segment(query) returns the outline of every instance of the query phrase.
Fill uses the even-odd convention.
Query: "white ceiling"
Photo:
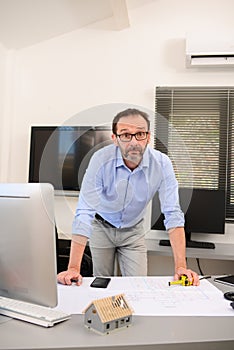
[[[155,0],[0,0],[0,42],[6,49],[19,49],[36,44],[42,41],[73,31],[90,24],[108,18],[113,17],[116,24],[116,29],[122,29],[129,26],[128,9],[140,6]]]

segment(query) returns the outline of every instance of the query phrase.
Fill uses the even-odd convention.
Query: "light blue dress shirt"
[[[147,205],[158,190],[161,204],[161,209],[165,216],[164,222],[166,229],[180,226],[184,226],[184,215],[180,208],[178,196],[178,184],[174,172],[172,164],[168,156],[148,146],[138,167],[132,171],[125,165],[119,148],[113,144],[105,147],[95,152],[90,161],[83,180],[71,233],[90,237],[92,233],[92,221],[97,213],[117,228],[123,228],[132,227],[144,218]]]

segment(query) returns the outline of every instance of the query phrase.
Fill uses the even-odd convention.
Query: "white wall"
[[[3,163],[4,165],[4,145],[3,141],[5,130],[5,107],[6,95],[5,97],[6,89],[6,51],[0,43],[0,126],[1,124],[0,133],[0,179],[3,180],[4,176]]]
[[[115,31],[112,27],[111,20],[107,20],[22,50],[8,53],[7,77],[9,81],[6,90],[7,96],[7,107],[5,113],[4,133],[8,134],[10,122],[10,134],[4,146],[7,156],[1,158],[0,168],[5,169],[5,173],[0,172],[0,180],[15,181],[27,181],[28,175],[29,143],[31,125],[58,125],[64,123],[69,123],[69,119],[78,114],[75,122],[85,123],[110,122],[113,116],[112,109],[105,108],[111,104],[115,104],[113,110],[119,110],[125,104],[134,104],[153,111],[154,107],[154,94],[156,86],[163,85],[233,85],[234,77],[234,69],[185,69],[185,38],[188,32],[197,31],[202,41],[204,33],[212,34],[213,38],[220,34],[226,37],[233,38],[233,22],[234,4],[233,0],[157,0],[130,11],[130,28],[120,31]],[[90,108],[94,111],[98,105],[97,113],[79,113]],[[0,52],[0,70],[3,65]],[[105,110],[104,116],[101,107]],[[2,107],[0,103],[0,112]]]

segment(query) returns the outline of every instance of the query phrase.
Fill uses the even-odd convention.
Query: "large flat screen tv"
[[[31,131],[30,158],[29,165],[29,182],[51,183],[55,190],[75,191],[79,191],[81,186],[82,180],[92,154],[98,149],[108,144],[112,143],[111,136],[111,127],[73,126],[32,126]]]
[[[205,189],[197,188],[192,189],[190,188],[180,188],[179,191],[180,202],[181,208],[185,215],[185,223],[186,245],[187,247],[196,248],[215,248],[214,243],[210,242],[194,241],[191,239],[191,235],[196,234],[225,234],[225,204],[226,198],[224,190]],[[161,212],[159,199],[157,193],[152,202],[152,213],[151,228],[155,230],[165,230],[164,222],[164,216]],[[160,245],[170,245],[169,240],[161,240]]]

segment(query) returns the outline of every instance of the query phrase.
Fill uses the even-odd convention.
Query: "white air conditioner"
[[[186,39],[186,66],[189,67],[234,67],[234,40],[232,42],[214,41],[214,37],[212,41],[208,40],[204,40],[201,36],[201,39],[197,39],[191,38]]]

